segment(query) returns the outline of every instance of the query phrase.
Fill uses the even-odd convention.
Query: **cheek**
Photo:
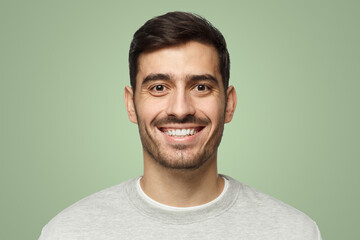
[[[142,101],[136,102],[136,107],[138,115],[141,121],[146,122],[144,123],[149,123],[154,120],[157,116],[163,112],[164,108],[164,102],[153,100],[155,99],[149,98],[145,100],[147,101]]]
[[[213,121],[217,121],[220,118],[224,116],[225,107],[221,100],[217,98],[213,98],[215,99],[204,99],[204,101],[199,101],[197,105],[197,109],[204,114],[210,119]]]

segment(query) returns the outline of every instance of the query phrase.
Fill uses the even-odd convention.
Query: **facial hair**
[[[161,124],[168,124],[175,123],[179,124],[192,123],[208,126],[210,124],[210,120],[205,118],[198,118],[192,115],[189,115],[181,119],[174,116],[168,116],[164,118],[155,119],[150,123],[151,128],[149,130],[139,116],[136,111],[140,136],[142,142],[143,148],[149,155],[152,159],[162,166],[169,169],[186,170],[194,170],[199,168],[216,154],[222,137],[224,126],[224,116],[220,115],[217,126],[211,136],[206,143],[204,149],[200,149],[190,154],[187,151],[188,146],[181,144],[176,144],[171,147],[173,149],[164,149],[165,147],[152,133],[156,127]]]

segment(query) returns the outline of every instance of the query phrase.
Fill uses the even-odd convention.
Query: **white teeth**
[[[165,132],[163,132],[167,135],[177,137],[182,137],[190,135],[193,135],[197,133],[198,132],[194,129],[170,129]]]

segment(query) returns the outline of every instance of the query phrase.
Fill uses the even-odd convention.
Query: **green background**
[[[142,153],[136,125],[128,122],[123,99],[123,88],[129,83],[127,58],[129,45],[134,32],[149,18],[169,11],[178,10],[195,12],[205,17],[221,30],[227,40],[232,62],[231,69],[231,83],[238,91],[238,106],[233,121],[226,126],[219,152],[219,172],[232,176],[303,211],[316,221],[324,239],[357,239],[359,235],[360,169],[359,139],[360,41],[360,1],[249,1],[119,1],[15,1],[0,0],[0,122],[0,185],[1,189],[0,239],[37,239],[43,226],[60,211],[85,196],[133,177],[142,174]]]

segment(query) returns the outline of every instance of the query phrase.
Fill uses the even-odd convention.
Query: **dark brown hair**
[[[136,85],[136,78],[138,70],[138,59],[141,53],[166,47],[185,43],[191,41],[196,41],[214,46],[217,51],[219,59],[219,69],[221,74],[225,92],[228,86],[230,74],[230,60],[226,45],[225,39],[218,29],[215,28],[209,21],[198,15],[190,13],[177,11],[167,13],[149,20],[135,32],[130,46],[129,57],[130,81],[132,87],[135,91]]]

